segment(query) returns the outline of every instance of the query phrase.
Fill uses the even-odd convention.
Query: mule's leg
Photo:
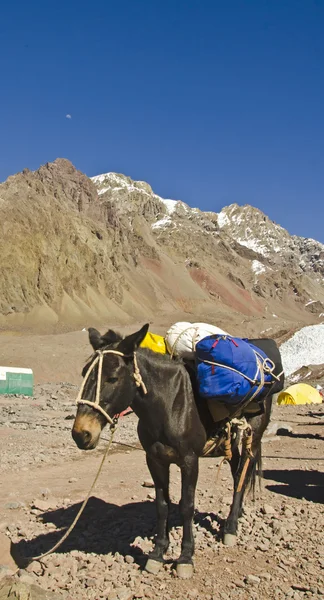
[[[150,554],[146,564],[145,569],[150,572],[156,574],[159,570],[163,562],[163,556],[168,548],[169,544],[168,517],[170,499],[169,496],[169,465],[165,465],[157,461],[150,456],[146,455],[147,464],[153,479],[155,485],[156,495],[157,525],[157,530],[154,548]]]
[[[234,481],[234,492],[232,504],[229,515],[225,523],[224,538],[224,544],[230,546],[235,545],[237,532],[238,520],[242,513],[242,508],[245,491],[248,485],[255,467],[255,463],[261,450],[260,440],[253,440],[251,449],[252,455],[243,450],[240,458],[238,449],[233,455],[231,462],[231,468]],[[248,466],[247,463],[248,458],[249,459]]]
[[[253,433],[251,451],[252,455],[241,490],[238,489],[245,463],[246,463],[247,453],[243,450],[241,459],[238,467],[236,470],[233,463],[232,471],[234,479],[234,492],[233,501],[228,519],[225,526],[224,539],[224,544],[229,545],[234,545],[236,540],[237,526],[237,522],[241,512],[245,490],[252,476],[252,485],[254,489],[256,474],[256,464],[261,467],[262,457],[261,441],[264,432],[269,423],[271,414],[272,404],[272,396],[265,397],[265,410],[263,414],[252,418],[248,421]]]
[[[190,578],[193,573],[193,563],[192,559],[194,552],[193,522],[194,510],[195,493],[198,476],[198,456],[193,453],[186,456],[184,462],[181,466],[182,485],[180,507],[180,511],[183,523],[183,534],[181,550],[181,554],[177,562],[177,573],[179,577],[186,578]]]

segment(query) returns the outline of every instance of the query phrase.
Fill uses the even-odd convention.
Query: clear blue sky
[[[165,197],[179,199],[205,210],[219,211],[224,205],[234,202],[255,205],[293,233],[324,240],[324,0],[98,0],[4,1],[0,9],[0,180],[26,167],[33,169],[58,157],[66,157],[89,176],[109,171],[118,171],[149,182],[157,193]]]

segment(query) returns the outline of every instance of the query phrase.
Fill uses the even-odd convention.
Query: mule
[[[163,557],[169,546],[168,515],[170,501],[169,492],[169,472],[171,463],[177,464],[181,471],[181,491],[180,510],[183,526],[181,553],[176,565],[178,577],[188,578],[192,576],[194,547],[193,522],[199,457],[203,455],[212,424],[212,419],[206,404],[197,397],[194,374],[181,359],[172,359],[167,355],[158,354],[140,346],[148,330],[147,324],[138,331],[124,338],[111,330],[101,336],[97,329],[89,328],[89,339],[94,351],[83,370],[84,378],[82,392],[71,434],[79,448],[89,450],[96,447],[102,430],[110,419],[131,406],[138,418],[138,436],[146,455],[147,464],[154,482],[156,494],[157,528],[153,551],[149,554],[145,569],[156,574],[163,563]],[[246,420],[252,432],[252,446],[240,450],[238,430],[233,426],[230,441],[231,451],[230,464],[234,482],[233,502],[225,524],[224,543],[231,546],[235,542],[239,517],[241,513],[244,494],[248,483],[254,484],[256,475],[256,465],[261,462],[261,439],[270,419],[272,397],[269,393],[264,401],[264,410],[258,414],[246,415]],[[222,454],[225,449],[222,445],[217,453]]]

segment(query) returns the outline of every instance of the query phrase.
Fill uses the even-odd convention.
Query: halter
[[[115,422],[100,405],[100,396],[102,375],[102,371],[104,355],[111,354],[125,358],[133,357],[134,369],[133,377],[134,377],[136,386],[142,388],[144,394],[147,394],[147,389],[141,376],[137,361],[136,352],[132,355],[126,355],[123,353],[116,350],[96,350],[97,355],[87,371],[84,378],[76,400],[76,405],[84,404],[93,408],[102,414],[111,426],[115,426]],[[85,386],[90,374],[96,365],[98,363],[98,367],[97,384],[95,401],[90,401],[82,398],[82,396]]]

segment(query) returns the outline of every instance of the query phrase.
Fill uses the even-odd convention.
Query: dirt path
[[[65,600],[101,599],[116,600],[131,600],[138,598],[226,600],[243,599],[319,598],[324,595],[324,514],[324,406],[275,408],[272,423],[281,425],[290,424],[293,431],[290,435],[275,435],[271,432],[263,439],[264,475],[261,493],[254,502],[249,498],[240,526],[238,545],[234,548],[223,547],[221,540],[223,521],[228,513],[232,490],[232,483],[228,466],[224,464],[217,483],[216,478],[219,459],[201,459],[196,502],[195,529],[196,548],[194,577],[190,582],[176,579],[172,561],[180,554],[180,525],[177,508],[180,490],[180,472],[172,466],[171,485],[172,510],[171,523],[171,542],[165,566],[155,578],[142,570],[146,554],[152,546],[155,522],[154,490],[142,484],[150,480],[143,451],[115,444],[85,513],[74,531],[59,551],[46,559],[43,564],[33,563],[21,576],[59,594]],[[62,534],[70,523],[89,488],[107,442],[103,439],[98,449],[88,454],[76,449],[70,434],[75,405],[76,386],[72,384],[49,383],[36,386],[34,398],[0,398],[0,504],[1,510],[0,531],[8,535],[23,554],[39,553],[49,548]],[[117,440],[139,446],[136,435],[136,416],[131,414],[121,421]],[[72,356],[69,369],[76,361]]]

